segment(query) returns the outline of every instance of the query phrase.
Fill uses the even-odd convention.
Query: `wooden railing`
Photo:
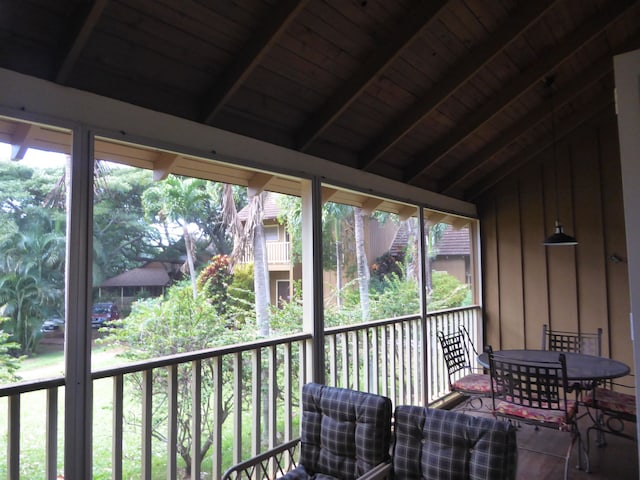
[[[111,424],[110,438],[93,438],[93,450],[110,451],[108,465],[99,465],[94,452],[94,478],[123,479],[133,468],[135,477],[145,479],[158,478],[157,465],[159,455],[168,479],[176,479],[181,468],[190,469],[190,478],[219,478],[227,467],[298,435],[300,387],[309,380],[312,338],[309,333],[169,356],[95,371],[91,375],[95,392],[100,382],[110,382],[108,408],[95,408],[99,399],[94,398],[94,430],[98,424]],[[475,339],[478,334],[479,308],[473,307],[429,314],[424,328],[417,316],[371,322],[366,324],[327,329],[325,333],[326,384],[379,393],[390,397],[394,404],[427,404],[448,393],[448,381],[435,336],[437,330],[449,331],[463,324]],[[64,377],[43,381],[25,382],[0,388],[0,404],[6,403],[6,417],[0,419],[6,426],[6,435],[0,431],[0,442],[5,440],[6,461],[0,461],[0,479],[40,478],[55,479],[62,473],[62,432],[58,425],[63,412]],[[33,409],[45,412],[41,432],[31,431],[27,441],[20,422],[24,414]],[[27,444],[39,435],[43,440],[42,463],[38,470],[24,461]],[[190,466],[182,464],[177,446],[185,428],[192,438]],[[140,439],[138,445],[125,444],[125,436],[130,443],[132,437],[124,432],[134,423]],[[29,396],[41,391],[38,404]],[[187,411],[188,424],[178,423],[186,417],[178,414]],[[204,460],[200,454],[205,446],[209,447]],[[130,416],[131,404],[137,414]]]

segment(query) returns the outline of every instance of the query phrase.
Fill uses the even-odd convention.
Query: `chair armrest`
[[[299,451],[300,438],[296,438],[238,464],[231,467],[223,474],[222,480],[231,480],[247,478],[272,478],[283,475],[297,466],[297,459]]]
[[[369,471],[358,478],[358,480],[386,480],[392,478],[392,466],[391,461],[387,461],[379,464],[375,467]]]

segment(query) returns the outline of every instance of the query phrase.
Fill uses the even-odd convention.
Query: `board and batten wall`
[[[543,240],[552,233],[556,215],[554,157],[551,147],[478,198],[481,229],[485,344],[497,349],[522,348],[541,349],[543,323],[556,330],[595,332],[600,326],[603,330],[603,354],[633,366],[633,349],[630,332],[630,312],[625,232],[617,125],[614,109],[613,105],[557,143],[556,154],[559,217],[566,233],[576,237],[579,246],[544,247]]]

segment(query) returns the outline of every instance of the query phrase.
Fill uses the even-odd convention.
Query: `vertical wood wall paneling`
[[[606,275],[603,252],[604,234],[602,222],[602,206],[601,202],[598,136],[593,134],[585,136],[583,131],[570,143],[571,155],[571,168],[573,175],[574,211],[575,227],[574,234],[580,244],[575,248],[577,260],[577,295],[579,318],[579,330],[586,333],[596,332],[599,327],[604,329],[606,339],[607,323],[607,294]]]
[[[549,323],[552,329],[570,331],[578,331],[577,292],[576,269],[575,263],[576,259],[575,247],[560,246],[546,247],[549,277],[549,296],[550,314]],[[560,141],[557,146],[557,165],[553,164],[553,156],[550,163],[545,165],[545,181],[548,185],[550,200],[546,205],[549,210],[546,214],[546,218],[553,219],[548,223],[553,224],[556,218],[556,194],[558,205],[559,219],[564,228],[566,233],[573,235],[574,231],[572,192],[572,180],[570,176],[568,144]],[[549,236],[553,230],[545,235]]]
[[[520,187],[520,213],[522,237],[523,271],[524,323],[525,343],[523,347],[537,349],[541,348],[541,324],[548,324],[548,293],[546,252],[543,242],[547,234],[548,224],[554,221],[545,216],[545,207],[542,168],[538,161],[526,167],[519,179]]]
[[[501,347],[505,349],[512,348],[522,348],[524,344],[524,326],[523,322],[524,310],[522,291],[523,274],[522,269],[522,248],[520,234],[520,218],[518,208],[518,187],[517,182],[513,182],[499,194],[497,206],[497,227],[500,246],[498,263],[500,282],[500,324],[502,343]],[[510,291],[510,295],[502,295],[505,291]]]
[[[631,340],[630,322],[629,318],[630,306],[627,263],[626,264],[627,252],[621,181],[617,124],[614,116],[603,125],[599,133],[601,137],[600,146],[601,151],[600,164],[602,174],[603,224],[606,250],[606,275],[609,321],[608,350],[612,357],[633,366],[633,348]],[[624,261],[618,263],[610,259],[611,255],[615,255]]]
[[[592,331],[602,326],[604,333],[603,354],[633,365],[632,343],[630,337],[627,256],[616,118],[612,108],[558,143],[559,216],[566,232],[576,236],[579,242],[578,247],[543,247],[542,240],[553,232],[553,224],[556,217],[553,154],[549,149],[485,194],[478,202],[483,253],[482,262],[485,341],[495,348],[523,347],[522,340],[526,337],[526,348],[540,348],[542,324],[546,323],[557,329]],[[610,260],[615,254],[622,262]]]
[[[484,345],[490,345],[496,350],[501,348],[500,327],[500,292],[499,287],[498,254],[499,243],[497,238],[496,215],[495,203],[492,199],[481,206],[482,213],[480,226],[483,256],[481,260],[482,264],[483,286],[483,303],[484,325],[485,336],[484,341]]]

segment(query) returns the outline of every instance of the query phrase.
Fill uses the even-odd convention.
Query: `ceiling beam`
[[[161,152],[153,163],[153,180],[158,181],[165,180],[171,172],[177,161],[180,157],[180,155],[174,153],[166,152]]]
[[[12,151],[11,160],[17,161],[23,159],[39,127],[28,123],[18,123],[15,130],[11,136],[11,141]]]
[[[321,192],[322,190],[322,204],[324,204],[331,201],[337,193],[338,191],[339,190],[327,187],[322,187]]]
[[[405,206],[404,206],[398,211],[398,215],[401,221],[405,221],[410,218],[417,215],[417,207],[408,205]]]
[[[550,104],[543,102],[513,124],[504,130],[499,132],[494,139],[478,152],[472,155],[469,160],[456,167],[452,172],[439,182],[438,191],[445,194],[451,193],[459,184],[473,175],[490,161],[492,157],[514,142],[518,138],[547,118],[551,114]],[[578,75],[576,81],[567,85],[562,89],[554,94],[553,104],[556,110],[569,102],[584,90],[613,71],[612,57],[607,55],[602,60]]]
[[[444,73],[428,92],[413,105],[399,115],[360,153],[359,168],[367,170],[387,151],[391,148],[419,123],[462,86],[481,69],[551,8],[555,1],[546,0],[538,2],[525,2],[519,10],[512,13],[504,26],[490,35],[484,43],[467,53],[464,57],[457,61],[452,69]]]
[[[247,196],[250,198],[254,196],[258,195],[264,191],[268,188],[268,184],[275,178],[275,175],[263,173],[258,173],[253,174],[250,179],[249,177],[248,183],[248,187]]]
[[[467,218],[459,217],[450,217],[448,222],[452,227],[455,230],[459,230],[467,226],[470,222],[471,221]]]
[[[70,74],[104,10],[109,0],[95,0],[92,5],[84,7],[83,12],[79,15],[79,19],[74,28],[69,29],[74,33],[69,36],[68,41],[61,50],[60,58],[55,77],[56,82],[62,84],[66,84],[69,78]]]
[[[376,197],[368,197],[363,203],[361,207],[364,215],[369,215],[379,207],[383,202],[383,200]]]
[[[632,0],[623,0],[607,4],[607,8],[584,23],[567,37],[560,40],[557,46],[552,50],[540,61],[514,78],[506,87],[502,89],[482,107],[461,120],[456,128],[452,130],[429,148],[416,156],[407,171],[404,179],[406,183],[412,184],[447,155],[453,149],[479,128],[488,122],[540,81],[551,71],[555,69],[569,58],[573,54],[605,29],[636,2]]]
[[[393,62],[399,57],[403,49],[407,48],[437,16],[441,9],[447,4],[447,0],[418,2],[417,7],[408,13],[405,20],[394,29],[395,34],[379,43],[352,77],[344,83],[302,127],[296,136],[296,145],[299,150],[305,151],[311,144],[338,116],[342,114],[363,91]]]
[[[261,61],[265,55],[299,13],[306,5],[309,0],[281,0],[273,11],[267,12],[263,17],[264,22],[262,26],[243,49],[235,56],[235,60],[218,78],[208,94],[204,98],[204,108],[202,112],[202,123],[211,124],[216,115]]]
[[[483,193],[495,185],[507,176],[521,168],[530,161],[552,145],[552,138],[534,143],[528,148],[514,155],[513,161],[509,161],[504,164],[487,175],[466,192],[465,196],[471,200],[475,200]],[[596,98],[575,114],[563,120],[562,124],[558,125],[556,141],[568,135],[589,120],[597,115],[606,108],[611,106],[614,102],[613,95],[609,91]]]
[[[428,225],[433,225],[442,222],[448,216],[445,214],[440,212],[427,210],[424,210],[424,218]]]

